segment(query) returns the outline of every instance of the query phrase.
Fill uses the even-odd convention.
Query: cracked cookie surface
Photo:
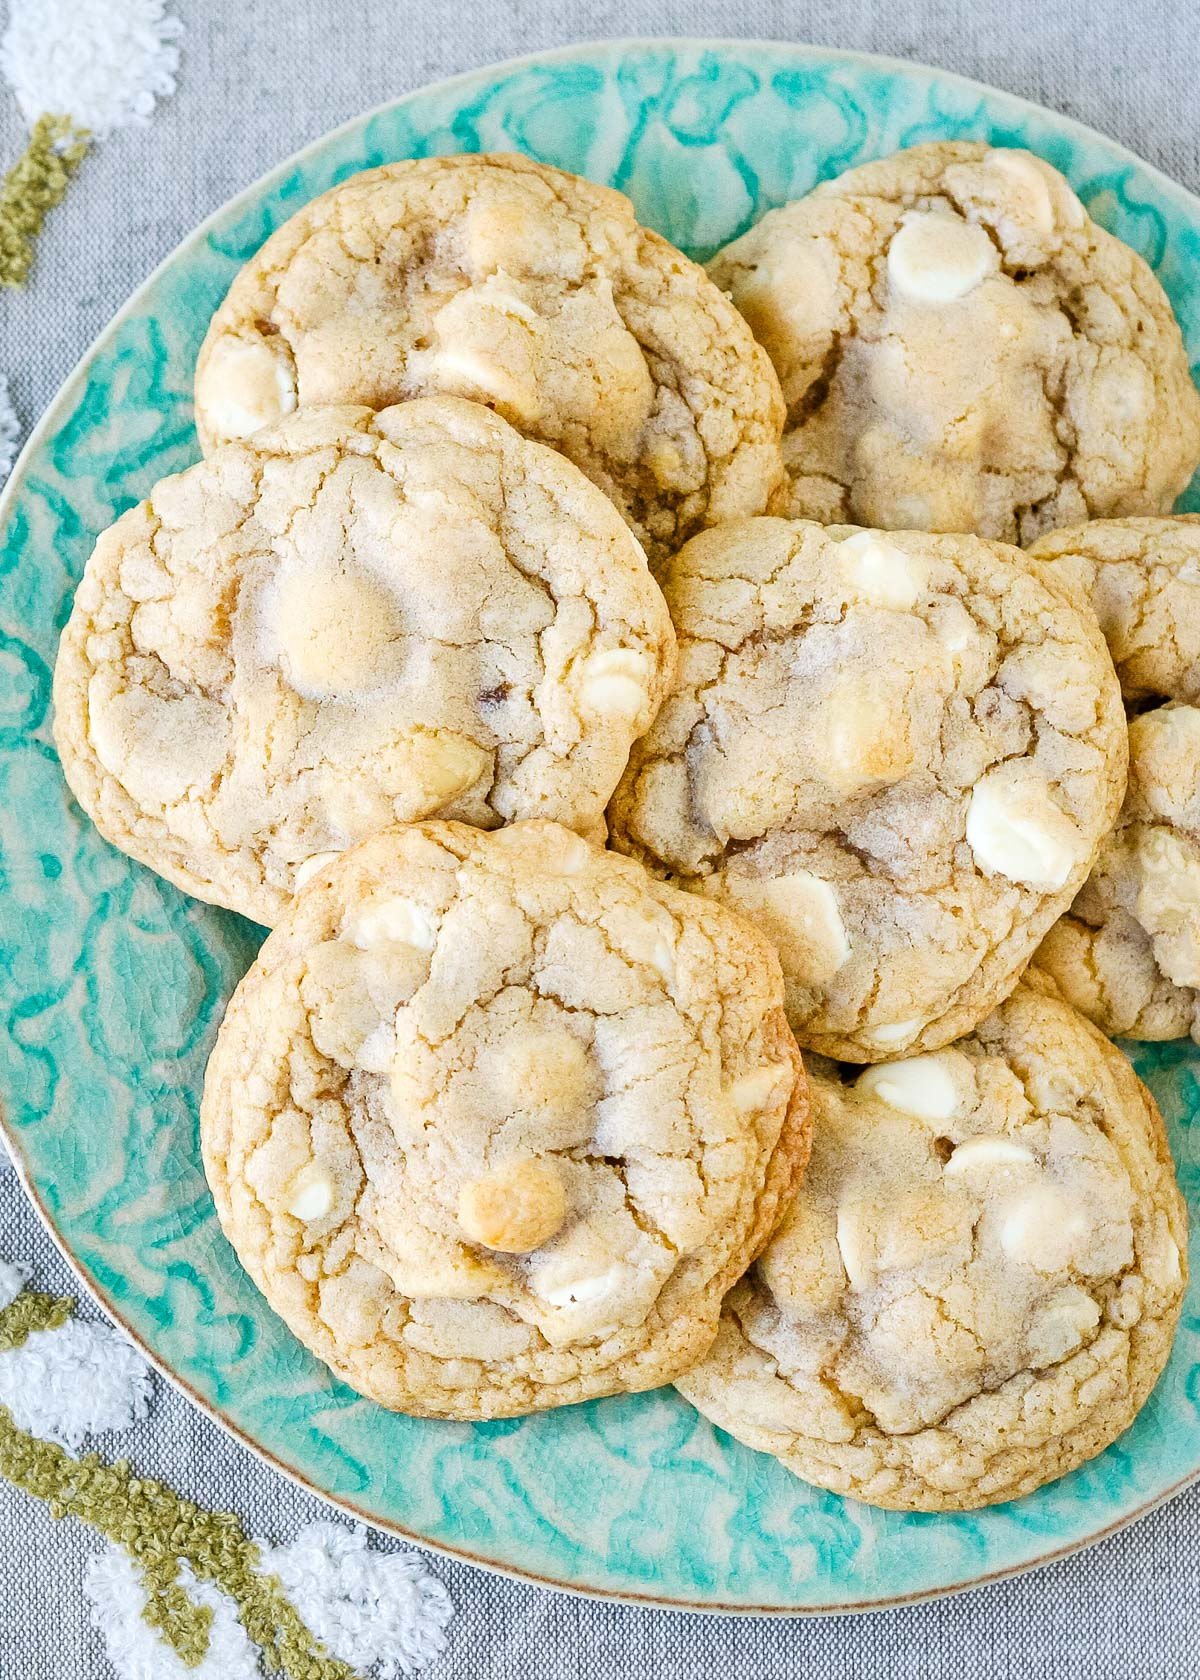
[[[516,155],[438,157],[397,163],[353,177],[308,205],[274,234],[238,276],[212,322],[196,368],[196,415],[204,448],[250,433],[301,403],[360,402],[376,407],[440,391],[485,402],[524,432],[564,452],[609,494],[655,559],[709,523],[761,511],[783,474],[779,447],[784,411],[775,374],[740,315],[700,268],[636,221],[629,201],[617,192]]]
[[[1098,520],[1048,533],[1029,548],[1030,555],[1048,566],[1062,583],[1087,600],[1098,619],[1116,667],[1125,699],[1136,704],[1165,699],[1200,702],[1200,515],[1181,515],[1172,517]]]
[[[1035,958],[1076,1007],[1107,1032],[1145,1040],[1165,1040],[1191,1035],[1200,1043],[1200,706],[1169,702],[1131,719],[1128,792],[1115,830],[1106,840],[1093,870],[1065,916],[1048,930]]]
[[[1061,174],[1028,152],[955,142],[926,144],[851,170],[765,218],[714,258],[709,271],[740,307],[774,362],[789,409],[783,444],[791,485],[771,511],[880,527],[961,530],[1024,544],[1052,527],[1103,515],[1167,513],[1200,459],[1200,397],[1192,384],[1181,334],[1161,285],[1139,255],[1092,222]]]
[[[683,886],[726,901],[758,923],[781,950],[790,1020],[801,1044],[850,1061],[874,1061],[936,1046],[969,1031],[1009,990],[1042,936],[1082,884],[1119,807],[1125,780],[1126,728],[1112,665],[1095,625],[1022,552],[969,536],[870,532],[762,517],[695,537],[672,561],[663,583],[679,639],[678,678],[649,733],[636,745],[609,812],[612,843]]]
[[[298,1337],[358,1391],[392,1409],[465,1419],[505,1416],[666,1382],[702,1354],[715,1332],[722,1296],[765,1242],[800,1174],[808,1151],[807,1086],[782,1007],[780,967],[766,942],[738,917],[675,890],[554,823],[521,823],[489,833],[435,821],[382,831],[327,867],[300,893],[232,998],[207,1071],[201,1118],[204,1162],[224,1230],[256,1283]]]
[[[1185,1287],[1186,1219],[1159,1113],[1125,1059],[1035,972],[972,1036],[934,1054],[871,1068],[844,1084],[832,1064],[810,1065],[815,1147],[805,1184],[762,1257],[727,1299],[710,1355],[676,1384],[705,1415],[748,1445],[773,1455],[803,1479],[875,1505],[902,1509],[963,1510],[1022,1496],[1100,1452],[1131,1424],[1166,1362]]]
[[[1200,518],[1102,520],[1046,535],[1029,552],[1093,605],[1112,653],[1126,699],[1131,707],[1129,785],[1120,818],[1069,913],[1049,931],[1036,958],[1072,1002],[1107,1032],[1153,1041],[1200,1034]]]
[[[191,893],[271,925],[315,860],[395,821],[443,814],[487,827],[522,817],[548,817],[594,834],[634,739],[652,720],[673,668],[674,640],[665,604],[638,545],[608,500],[562,456],[525,439],[487,408],[444,397],[373,412],[362,407],[306,410],[162,483],[100,539],[86,569],[61,643],[55,677],[56,742],[77,799],[108,839]]]

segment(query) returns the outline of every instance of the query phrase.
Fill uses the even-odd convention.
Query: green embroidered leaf
[[[24,1491],[44,1501],[56,1518],[70,1515],[86,1523],[126,1550],[142,1573],[148,1593],[143,1615],[188,1666],[197,1666],[207,1653],[213,1614],[209,1607],[196,1605],[178,1580],[179,1564],[186,1560],[196,1577],[213,1583],[233,1600],[246,1633],[261,1650],[268,1670],[294,1680],[357,1680],[352,1668],[329,1654],[310,1632],[274,1575],[262,1573],[262,1556],[233,1513],[209,1513],[156,1480],[136,1478],[126,1460],[109,1465],[92,1452],[77,1460],[58,1444],[39,1439],[18,1427],[7,1408],[0,1406],[0,1474]],[[27,1290],[0,1312],[0,1353],[18,1347],[36,1330],[57,1328],[72,1314],[72,1300]]]
[[[88,131],[76,127],[68,117],[44,114],[35,124],[25,151],[5,177],[0,189],[0,284],[15,287],[24,283],[32,263],[34,242],[50,210],[62,200],[71,177],[88,149]]]
[[[68,1297],[56,1297],[37,1291],[25,1291],[0,1312],[0,1354],[21,1347],[31,1333],[41,1330],[59,1328],[71,1315],[73,1303]]]

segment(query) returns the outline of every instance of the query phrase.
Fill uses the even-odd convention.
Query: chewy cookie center
[[[936,1425],[952,1410],[1023,1371],[1051,1366],[1073,1354],[1096,1334],[1106,1314],[1126,1320],[1137,1304],[1120,1290],[1121,1276],[1133,1262],[1133,1188],[1116,1150],[1083,1113],[1040,1108],[1004,1062],[953,1049],[869,1068],[847,1087],[821,1077],[821,1122],[803,1207],[760,1266],[765,1284],[788,1315],[790,1336],[807,1361],[822,1357],[839,1388],[862,1399],[882,1429],[899,1434]],[[842,1319],[843,1334],[825,1342],[825,1315],[835,1309]]]

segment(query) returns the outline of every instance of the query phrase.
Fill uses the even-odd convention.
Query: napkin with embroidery
[[[128,1431],[148,1418],[153,1398],[153,1377],[137,1350],[107,1324],[73,1318],[71,1300],[28,1288],[28,1268],[0,1259],[0,1477],[46,1503],[53,1515],[87,1523],[106,1543],[88,1562],[83,1588],[108,1658],[122,1680],[258,1680],[263,1672],[297,1680],[398,1680],[421,1669],[443,1651],[453,1609],[448,1594],[417,1552],[373,1548],[363,1527],[334,1520],[311,1522],[289,1541],[277,1544],[249,1536],[234,1513],[206,1511],[159,1481],[138,1477],[128,1461],[110,1463],[94,1451],[78,1453],[92,1435]]]
[[[147,122],[158,100],[174,92],[182,24],[166,13],[164,0],[10,0],[9,24],[0,42],[0,68],[31,131],[26,149],[0,184],[0,285],[22,285],[32,265],[35,240],[49,211],[61,200],[89,145],[119,128]]]

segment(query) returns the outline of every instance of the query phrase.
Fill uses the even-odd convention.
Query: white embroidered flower
[[[302,1530],[292,1543],[274,1547],[260,1541],[264,1570],[275,1574],[312,1633],[346,1664],[362,1672],[371,1671],[380,1680],[395,1680],[426,1665],[445,1649],[445,1629],[454,1612],[449,1595],[415,1552],[379,1552],[369,1548],[365,1527],[318,1521]]]
[[[0,1311],[10,1305],[22,1291],[28,1282],[30,1273],[27,1267],[0,1259]],[[0,472],[4,470],[3,449],[3,384],[0,382]]]
[[[16,455],[19,432],[19,422],[12,402],[7,378],[0,374],[0,485],[2,485],[10,470]]]
[[[211,1583],[199,1581],[185,1563],[180,1565],[179,1582],[197,1604],[213,1609],[207,1653],[197,1667],[187,1667],[142,1615],[148,1597],[141,1575],[129,1557],[117,1547],[110,1545],[87,1561],[82,1587],[91,1607],[91,1620],[103,1639],[108,1659],[121,1680],[262,1680],[256,1650],[240,1624],[234,1602]]]
[[[173,93],[180,52],[174,43],[184,30],[177,18],[164,15],[164,0],[11,0],[9,25],[0,43],[0,67],[29,125],[46,113],[70,117],[77,126],[100,138],[116,128],[147,122],[157,99]]]
[[[0,1405],[7,1407],[19,1429],[72,1449],[87,1435],[125,1429],[148,1414],[152,1380],[146,1364],[126,1339],[107,1325],[71,1319],[58,1328],[32,1332],[21,1346],[0,1354]]]

